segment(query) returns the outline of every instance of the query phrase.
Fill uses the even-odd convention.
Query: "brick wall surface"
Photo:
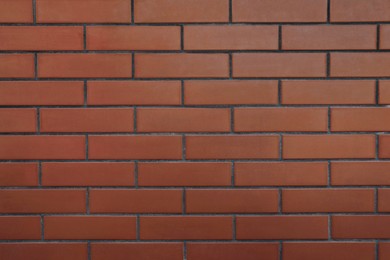
[[[0,0],[0,260],[146,260],[151,259],[174,260],[390,260],[390,38],[390,0]]]

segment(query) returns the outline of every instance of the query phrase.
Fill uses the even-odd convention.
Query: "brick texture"
[[[389,260],[390,253],[390,0],[0,0],[0,260],[152,260]]]

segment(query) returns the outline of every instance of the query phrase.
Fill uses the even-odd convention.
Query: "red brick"
[[[322,77],[326,76],[326,58],[325,54],[315,53],[241,53],[237,54],[233,54],[233,76],[237,78],[256,77],[270,78],[275,77]]]
[[[279,259],[279,245],[276,243],[221,243],[214,242],[212,243],[196,243],[192,242],[187,244],[187,259],[190,260],[221,260],[219,259],[230,260],[242,259],[249,260],[256,260],[260,259],[275,260]]]
[[[87,259],[87,243],[0,243],[0,255],[2,256],[2,260],[23,260],[27,259],[32,260],[48,260],[52,259],[61,260],[65,260],[69,259],[76,260],[82,260]]]
[[[35,132],[37,128],[36,109],[6,109],[2,108],[0,111],[0,132]]]
[[[390,135],[380,135],[379,138],[379,158],[390,158]]]
[[[344,260],[348,259],[359,260],[375,260],[375,243],[359,242],[291,242],[287,243],[283,243],[283,260],[310,260],[314,259],[319,260]]]
[[[142,163],[138,164],[138,185],[141,186],[231,186],[231,163],[197,163],[185,162],[179,163]]]
[[[184,29],[184,49],[189,50],[274,50],[278,49],[278,26],[263,26],[253,25],[249,26],[243,25],[235,25],[231,26],[225,25],[223,26],[186,26]]]
[[[388,67],[390,67],[390,53],[332,53],[330,60],[330,75],[333,77],[383,77],[390,76],[390,71],[389,73]]]
[[[88,81],[88,105],[181,105],[181,85],[180,81]]]
[[[85,159],[85,136],[46,136],[10,135],[8,136],[0,136],[0,159],[16,160],[27,159]]]
[[[335,239],[388,239],[390,236],[390,216],[380,215],[359,215],[355,216],[348,215],[344,216],[332,216],[332,237]]]
[[[330,159],[353,158],[375,158],[375,135],[343,135],[339,134],[337,135],[287,135],[283,136],[283,159],[301,159],[305,158],[310,159]]]
[[[30,78],[34,77],[35,70],[34,67],[34,56],[31,54],[0,54],[0,78]]]
[[[388,80],[383,80],[379,81],[379,104],[390,104],[390,81]]]
[[[30,190],[26,189],[24,190],[0,190],[0,212],[3,213],[82,213],[86,211],[86,194],[85,190],[38,190],[40,189]]]
[[[37,4],[37,22],[40,23],[131,23],[131,3],[126,0],[112,0],[108,1],[94,0],[80,0],[76,1],[72,0],[36,0]]]
[[[140,132],[230,132],[231,128],[230,115],[230,109],[206,108],[141,108],[137,110],[137,131]]]
[[[261,212],[276,213],[278,210],[278,190],[274,190],[238,189],[222,189],[204,190],[194,189],[192,190],[186,190],[186,212],[189,213],[263,213]]]
[[[160,26],[133,26],[129,27],[119,26],[114,27],[112,26],[91,26],[87,28],[87,49],[92,50],[180,50],[181,43],[180,40],[180,26],[175,26],[164,27]]]
[[[381,212],[390,212],[390,208],[389,204],[390,200],[390,189],[379,189],[378,192],[378,211]]]
[[[74,163],[70,162],[62,163],[55,163],[44,162],[42,165],[42,185],[45,186],[134,186],[134,163],[128,162],[90,162]]]
[[[175,53],[173,54],[135,54],[135,77],[140,78],[210,78],[229,77],[229,60],[227,54],[211,54]]]
[[[390,131],[390,124],[387,120],[390,115],[390,108],[332,108],[331,113],[331,131],[336,131]]]
[[[132,73],[132,61],[131,54],[122,54],[113,53],[107,54],[103,53],[87,53],[89,54],[72,53],[60,54],[38,54],[38,76],[41,78],[130,78]]]
[[[390,243],[386,242],[381,242],[378,247],[379,259],[388,259],[390,256]]]
[[[16,26],[11,27],[0,27],[0,37],[2,40],[0,43],[0,50],[42,50],[44,51],[49,50],[83,50],[83,28],[80,26]]]
[[[263,22],[267,23],[274,22],[324,22],[327,18],[327,4],[326,0],[297,0],[293,1],[285,0],[233,0],[233,22]]]
[[[277,81],[263,81],[228,80],[230,81],[221,80],[217,81],[213,80],[204,81],[200,80],[186,81],[184,84],[184,102],[188,105],[222,105],[229,104],[233,105],[248,104],[252,104],[256,105],[261,104],[278,104],[278,87]]]
[[[31,1],[32,0],[17,0],[19,1],[11,0],[2,0],[0,3],[0,23],[32,23],[33,21],[33,7]]]
[[[0,106],[10,106],[17,105],[21,106],[44,105],[50,106],[55,105],[80,105],[84,104],[83,82],[69,81],[70,82],[56,81],[2,81],[0,84]]]
[[[65,109],[51,109],[41,109],[40,111],[41,129],[40,127],[41,132],[134,132],[134,112],[132,108],[87,108]]]
[[[182,159],[182,136],[89,136],[89,158],[92,159]]]
[[[234,131],[239,132],[271,132],[275,131],[290,132],[300,131],[313,132],[322,132],[327,131],[328,125],[328,108],[236,108],[234,111]]]
[[[5,240],[21,240],[19,239],[28,240],[33,240],[41,238],[41,218],[38,216],[0,216],[0,239]]]
[[[374,204],[374,189],[293,189],[285,189],[282,193],[282,208],[283,212],[358,212],[374,212],[375,205]]]
[[[128,239],[135,239],[136,235],[136,218],[127,216],[45,216],[44,221],[45,239],[51,240],[53,239],[57,240],[68,239],[83,239],[92,240],[96,239],[115,240],[119,239],[123,240]]]
[[[134,0],[134,15],[136,23],[184,23],[207,22],[228,22],[229,18],[229,4],[227,0],[215,0],[211,1],[207,0],[188,0],[184,1],[180,0],[170,0],[169,2],[156,0]]]
[[[361,104],[375,104],[376,100],[375,85],[375,81],[361,80],[303,80],[287,80],[282,82],[282,88],[281,100],[282,104],[299,105],[308,105],[312,104],[321,105],[321,104],[326,105],[338,104],[342,105]]]
[[[0,163],[0,186],[38,186],[38,163]]]
[[[331,162],[331,184],[338,186],[356,186],[379,185],[377,186],[386,185],[390,185],[390,162],[366,161],[362,162]]]
[[[327,163],[319,162],[308,163],[296,162],[235,162],[235,185],[240,186],[319,186],[323,186],[327,185],[327,167],[328,169]]]
[[[283,26],[282,35],[282,49],[287,50],[353,50],[376,49],[376,25],[370,25],[313,25],[311,26]]]
[[[330,18],[332,22],[372,22],[381,21],[385,22],[390,21],[390,14],[388,11],[390,8],[390,3],[386,0],[362,0],[358,1],[350,0],[331,0],[330,7]]]
[[[328,216],[238,216],[236,221],[237,221],[236,227],[237,231],[237,239],[261,239],[268,240],[291,239],[328,239]]]
[[[379,36],[380,42],[380,49],[390,49],[390,26],[388,25],[381,25],[380,28],[380,38]]]
[[[237,136],[186,136],[186,155],[187,159],[263,159],[274,159],[279,158],[279,137],[276,135],[268,135],[248,136],[241,135]]]
[[[177,260],[183,260],[183,247],[181,243],[143,243],[138,242],[136,243],[92,243],[91,247],[91,251],[92,259],[97,260],[128,260],[130,256],[138,260],[162,259]]]
[[[129,190],[107,189],[103,190],[99,189],[94,189],[90,191],[90,211],[93,213],[182,213],[182,190]]]
[[[225,216],[140,216],[140,238],[143,240],[175,240],[179,239],[192,240],[209,239],[227,240],[231,239],[233,235],[232,226],[232,218]]]

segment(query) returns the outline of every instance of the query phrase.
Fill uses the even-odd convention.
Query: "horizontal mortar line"
[[[84,185],[80,186],[76,185],[68,185],[58,186],[54,185],[30,186],[0,186],[0,190],[72,190],[86,190],[88,187],[92,190],[127,190],[131,191],[138,190],[175,190],[180,191],[184,188],[191,190],[272,190],[276,191],[280,188],[283,190],[334,190],[342,189],[345,190],[368,189],[373,190],[377,188],[390,188],[390,184],[388,185],[334,185],[327,186],[327,184],[319,185],[237,185],[233,186],[226,184],[228,185],[213,186],[209,185],[201,186],[186,186],[184,185],[180,186],[172,185],[174,186],[139,185],[137,187],[133,185],[119,186],[102,186]]]
[[[135,217],[138,215],[142,217],[233,217],[233,215],[240,217],[269,217],[294,216],[298,217],[313,216],[329,216],[330,213],[332,217],[333,216],[368,216],[372,217],[379,216],[390,216],[390,212],[377,212],[372,211],[368,212],[308,212],[282,212],[283,216],[278,212],[272,212],[268,213],[264,212],[254,213],[236,213],[232,212],[226,213],[185,213],[184,216],[182,212],[172,213],[138,213],[140,212],[126,213],[83,213],[78,212],[72,213],[5,213],[0,213],[0,217],[23,217],[32,216],[55,217],[127,217]]]

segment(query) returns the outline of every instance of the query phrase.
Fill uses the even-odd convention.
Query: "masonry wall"
[[[0,0],[0,260],[126,260],[130,259],[205,260],[261,259],[268,260],[390,260],[390,107],[390,1],[384,0],[48,0]]]

